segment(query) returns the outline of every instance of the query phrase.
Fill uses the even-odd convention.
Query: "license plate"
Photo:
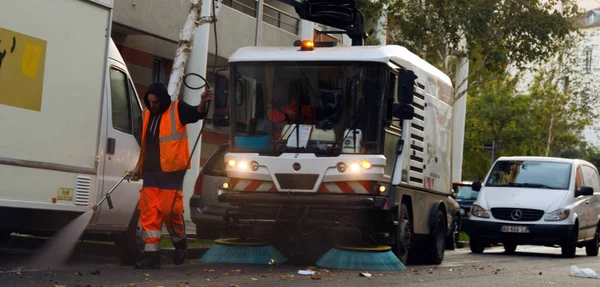
[[[529,233],[529,230],[527,226],[502,226],[501,232],[513,233]]]

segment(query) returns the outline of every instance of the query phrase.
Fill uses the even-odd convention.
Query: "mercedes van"
[[[479,191],[479,196],[472,206],[467,231],[470,237],[470,248],[473,253],[482,253],[488,244],[503,243],[506,252],[513,253],[518,245],[537,245],[561,247],[563,257],[575,257],[576,247],[586,247],[586,255],[591,256],[598,256],[599,234],[598,229],[600,202],[600,180],[597,168],[585,160],[544,157],[501,157],[496,161],[483,182],[473,182],[473,190]]]

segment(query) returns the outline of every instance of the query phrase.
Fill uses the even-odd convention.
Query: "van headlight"
[[[488,214],[487,210],[486,210],[480,206],[473,203],[470,214],[477,217],[488,218],[489,218],[489,214]]]
[[[570,214],[570,210],[568,209],[558,209],[560,210],[556,210],[550,213],[546,216],[545,221],[558,221],[563,220],[568,218]]]

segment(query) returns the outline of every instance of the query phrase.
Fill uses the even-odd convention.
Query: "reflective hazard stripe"
[[[145,244],[144,251],[151,251],[149,252],[155,251],[159,251],[159,244],[157,243],[155,244]]]
[[[255,180],[243,179],[231,179],[230,183],[232,190],[237,191],[244,191],[267,192],[277,192],[275,185],[270,181]]]
[[[162,232],[159,230],[146,230],[148,231],[143,231],[142,236],[144,240],[147,239],[154,238],[158,238],[159,240],[162,235]]]
[[[371,182],[367,181],[351,181],[349,182],[335,182],[323,183],[319,191],[321,193],[333,193],[354,194],[369,194],[371,190]]]
[[[185,233],[181,236],[171,236],[172,241],[175,243],[186,239],[187,237]]]
[[[172,101],[170,107],[169,106],[170,119],[171,131],[171,135],[159,138],[159,142],[165,142],[184,139],[185,138],[187,138],[187,131],[182,134],[177,134],[177,125],[175,111],[176,113],[176,101]]]

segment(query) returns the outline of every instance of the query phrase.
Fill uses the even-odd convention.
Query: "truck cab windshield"
[[[237,122],[232,149],[238,152],[258,152],[264,155],[278,155],[285,152],[304,153],[312,153],[323,156],[329,156],[344,153],[380,153],[382,148],[381,137],[382,109],[385,92],[386,66],[378,63],[282,62],[265,62],[261,63],[242,63],[233,65],[233,71],[241,83],[234,92],[236,103],[232,117]]]

